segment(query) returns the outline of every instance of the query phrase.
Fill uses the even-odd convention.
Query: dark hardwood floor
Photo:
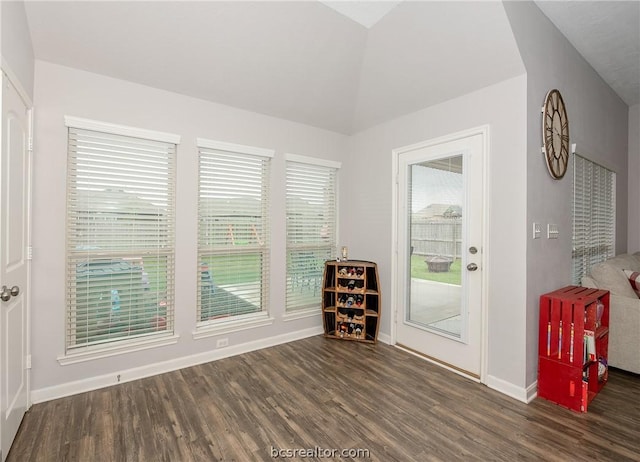
[[[553,461],[640,460],[640,377],[612,369],[609,383],[590,405],[588,414],[578,414],[539,398],[527,405],[384,344],[372,345],[326,339],[318,336],[96,391],[34,405],[25,417],[7,461],[235,461],[272,460],[279,450],[308,448],[317,452],[333,449],[365,450],[346,460],[378,461],[535,460]],[[318,456],[295,460],[329,460]]]

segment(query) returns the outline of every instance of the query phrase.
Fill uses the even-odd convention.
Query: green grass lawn
[[[236,256],[238,264],[231,267],[227,258],[223,256],[209,257],[204,259],[212,273],[213,278],[215,285],[236,284],[246,282],[251,282],[259,280],[261,272],[260,257],[256,254],[246,254],[248,255]],[[429,280],[451,284],[461,285],[461,259],[456,259],[452,264],[449,272],[435,273],[428,271],[428,267],[425,261],[426,256],[418,255],[412,255],[411,260],[411,277],[420,279]]]
[[[246,254],[237,254],[228,256],[224,255],[211,256],[203,258],[201,261],[207,264],[216,285],[238,284],[259,281],[262,276],[262,263],[260,253],[248,253]],[[309,270],[315,270],[320,280],[323,272],[325,259],[329,258],[325,253],[327,251],[321,250],[315,253],[312,251],[304,251],[298,252],[301,256],[297,255],[297,264],[293,264],[288,259],[288,268],[295,268],[299,266],[307,275]],[[291,255],[287,256],[290,260]]]
[[[262,270],[261,263],[261,256],[256,253],[251,254],[239,254],[227,256],[223,255],[205,257],[202,261],[207,264],[215,285],[228,285],[239,284],[258,281],[261,279]]]
[[[461,285],[461,259],[456,259],[452,264],[449,272],[440,272],[442,273],[429,272],[427,264],[425,261],[426,256],[418,255],[411,255],[411,277],[421,279],[458,285]]]

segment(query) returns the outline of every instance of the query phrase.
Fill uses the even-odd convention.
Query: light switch
[[[557,224],[548,224],[547,229],[548,239],[558,239],[559,235],[559,229]]]
[[[534,221],[533,226],[533,239],[539,239],[541,236],[541,224],[539,223],[535,223]]]

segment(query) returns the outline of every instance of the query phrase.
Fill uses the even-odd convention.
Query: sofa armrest
[[[636,297],[633,298],[610,294],[610,321],[613,314],[617,321],[622,321],[635,331],[636,331],[640,337],[640,299]]]
[[[615,295],[611,294],[610,299],[609,346],[609,364],[616,367],[638,373],[640,373],[640,299]]]

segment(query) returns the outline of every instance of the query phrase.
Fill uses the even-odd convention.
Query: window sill
[[[262,313],[245,315],[213,321],[208,321],[200,323],[193,334],[193,339],[198,339],[205,338],[222,334],[234,332],[261,327],[273,324],[275,319],[271,317],[265,312]]]
[[[179,335],[172,334],[170,335],[150,338],[136,339],[129,341],[122,341],[115,345],[98,345],[79,350],[75,352],[71,352],[57,358],[60,365],[64,366],[108,357],[158,347],[174,344],[178,342]]]
[[[315,317],[321,320],[321,309],[317,307],[307,308],[293,311],[285,314],[282,318],[283,321],[287,322],[306,318]]]

